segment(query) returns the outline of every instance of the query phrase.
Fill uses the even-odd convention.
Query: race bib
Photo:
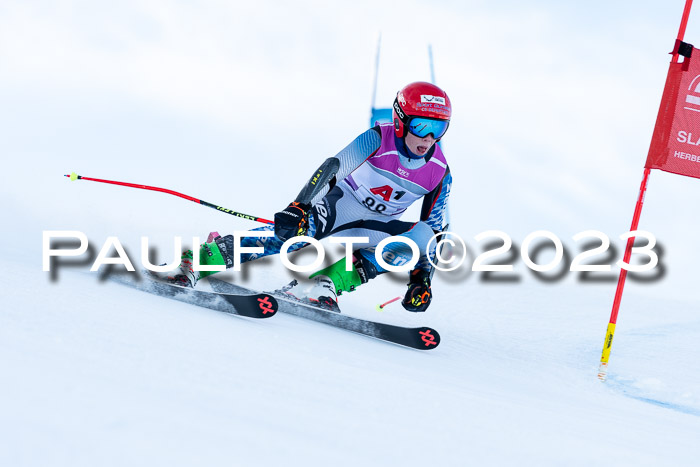
[[[351,175],[357,187],[353,192],[356,198],[368,209],[375,212],[387,215],[396,215],[401,213],[423,195],[416,194],[397,184],[373,170],[368,164],[363,164]]]

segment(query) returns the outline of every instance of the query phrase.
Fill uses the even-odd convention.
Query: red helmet
[[[445,92],[437,86],[427,82],[415,82],[406,86],[398,92],[393,105],[393,121],[397,137],[404,137],[408,131],[417,136],[424,137],[430,134],[438,141],[447,130],[451,116],[451,104],[449,98]]]

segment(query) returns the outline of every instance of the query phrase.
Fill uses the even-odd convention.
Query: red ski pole
[[[74,171],[69,175],[64,175],[73,181],[78,180],[85,180],[111,184],[161,192],[180,197],[217,210],[234,216],[267,224],[274,224],[274,222],[263,218],[234,211],[184,194],[167,189],[156,187],[130,183],[93,178],[77,175]]]

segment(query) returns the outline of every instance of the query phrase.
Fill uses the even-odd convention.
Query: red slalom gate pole
[[[609,358],[621,301],[627,274],[627,269],[621,268],[609,322],[607,329],[599,368],[598,377],[602,382],[607,378],[607,370]],[[634,213],[630,231],[636,231],[638,227],[647,187],[651,168],[645,168],[643,177]],[[686,0],[686,1],[673,53],[672,62],[677,62],[679,57],[678,48],[678,43],[683,40],[692,4],[692,0]],[[623,259],[624,262],[629,264],[630,259],[635,237],[628,238]]]
[[[601,381],[605,380],[607,376],[607,368],[620,305],[627,274],[627,269],[621,268],[609,323],[607,329],[600,363],[598,376]],[[632,232],[637,230],[646,192],[650,170],[649,168],[645,168],[644,175],[642,180],[630,230]],[[628,264],[630,260],[635,237],[630,237],[627,242],[625,252],[623,257],[623,261]]]
[[[688,20],[693,0],[687,0],[685,5],[683,14],[677,37],[677,40],[683,40],[685,33]],[[674,62],[678,58],[678,53],[676,52],[673,57]]]
[[[267,224],[274,224],[274,222],[263,218],[238,212],[195,198],[191,196],[167,189],[163,188],[131,183],[108,180],[80,176],[74,172],[69,175],[64,175],[73,181],[78,180],[85,180],[116,185],[161,192],[180,197],[217,210],[217,211],[229,214],[234,216]]]

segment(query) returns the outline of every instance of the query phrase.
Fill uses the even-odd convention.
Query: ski
[[[269,292],[276,298],[279,305],[279,311],[315,321],[384,341],[419,350],[430,350],[436,348],[440,342],[440,335],[435,329],[428,327],[409,328],[351,317],[337,312],[331,311],[302,302],[280,292]],[[211,277],[208,279],[213,289],[218,292],[255,293],[251,290]]]
[[[278,307],[277,300],[269,294],[253,292],[247,290],[243,293],[227,293],[203,291],[163,282],[153,279],[151,275],[139,275],[135,273],[128,274],[112,274],[107,277],[113,281],[145,292],[191,304],[197,306],[230,314],[254,318],[269,318],[276,314]]]

